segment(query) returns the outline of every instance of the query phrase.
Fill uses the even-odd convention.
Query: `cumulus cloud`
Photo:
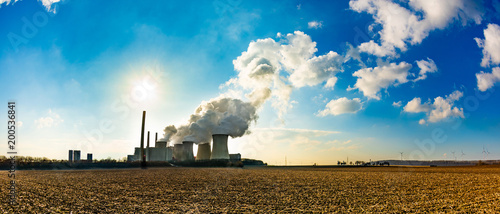
[[[454,106],[456,101],[460,100],[463,95],[463,93],[459,91],[455,91],[449,95],[444,98],[439,96],[435,98],[433,104],[430,100],[425,103],[422,103],[420,98],[415,98],[406,104],[403,111],[413,113],[425,112],[427,116],[427,120],[423,119],[419,120],[419,124],[423,125],[427,123],[435,123],[446,119],[455,117],[464,118],[463,109],[458,107]]]
[[[426,123],[425,119],[420,119],[419,122],[420,125],[424,125]]]
[[[416,61],[417,65],[420,69],[418,78],[412,81],[417,81],[426,79],[427,77],[427,73],[433,73],[437,72],[437,67],[433,60],[429,58],[426,59],[428,60],[422,60]]]
[[[394,56],[396,53],[394,47],[390,45],[385,44],[382,46],[376,43],[372,40],[371,40],[368,42],[363,43],[358,46],[360,52],[365,52],[379,57],[388,56]]]
[[[234,67],[238,74],[238,76],[226,82],[225,86],[231,86],[240,87],[244,90],[249,90],[248,97],[254,102],[253,98],[258,98],[262,101],[273,98],[272,106],[279,111],[279,116],[283,115],[292,105],[290,98],[293,88],[300,88],[306,86],[314,86],[325,83],[324,88],[334,88],[337,79],[336,74],[343,71],[341,67],[344,57],[332,51],[322,55],[315,55],[317,51],[316,44],[309,36],[300,31],[296,31],[292,34],[278,35],[279,41],[269,38],[253,41],[249,44],[248,49],[233,61]]]
[[[319,111],[317,115],[323,117],[329,115],[337,115],[349,113],[355,113],[362,109],[362,104],[359,98],[355,98],[351,100],[345,97],[334,100],[332,100],[327,104],[325,109],[321,111]]]
[[[495,24],[488,24],[487,28],[484,31],[484,39],[476,38],[475,39],[475,40],[480,48],[483,48],[483,58],[480,66],[487,67],[491,65],[496,65],[500,64],[500,26],[499,26]]]
[[[391,86],[396,86],[396,85],[408,82],[407,78],[409,74],[409,70],[412,68],[411,64],[404,62],[398,63],[400,64],[393,63],[386,65],[376,67],[372,68],[364,68],[357,71],[352,76],[358,77],[356,82],[353,88],[349,88],[349,90],[356,89],[360,90],[366,97],[378,100],[380,99],[379,91],[382,89],[386,89]]]
[[[496,65],[500,64],[500,26],[493,24],[488,24],[487,28],[484,31],[484,39],[476,38],[475,39],[479,47],[483,49],[483,58],[481,64],[484,67],[488,67],[492,65]],[[481,91],[485,91],[494,86],[496,82],[500,82],[500,67],[493,67],[491,73],[486,73],[482,71],[476,74],[478,89]]]
[[[39,129],[47,127],[47,128],[54,127],[63,122],[65,121],[56,113],[52,112],[52,111],[50,108],[49,110],[46,117],[41,117],[33,122],[35,123],[35,124]]]
[[[426,112],[430,111],[431,107],[430,103],[421,103],[421,99],[419,98],[415,98],[408,102],[407,105],[402,109],[406,112],[415,113]]]
[[[472,0],[439,1],[417,0],[410,0],[408,4],[409,8],[403,7],[404,3],[398,3],[398,1],[384,0],[351,0],[349,4],[351,9],[359,13],[365,12],[372,15],[376,24],[383,28],[377,33],[380,37],[380,45],[372,41],[359,45],[360,51],[369,53],[380,57],[385,56],[395,56],[395,47],[402,51],[406,51],[408,43],[412,45],[418,44],[427,37],[430,31],[437,29],[444,29],[454,20],[460,20],[463,26],[472,21],[479,25],[482,20],[482,8]]]
[[[397,107],[398,107],[398,108],[402,106],[402,101],[397,101],[399,102],[393,102],[392,106]]]
[[[310,21],[312,22],[308,22],[308,28],[319,29],[317,28],[322,28],[323,24],[323,22],[321,21],[317,22],[319,21]]]
[[[492,69],[492,73],[484,73],[482,70],[481,72],[476,74],[478,89],[481,91],[485,91],[494,86],[496,84],[494,83],[500,82],[500,67],[496,67]]]

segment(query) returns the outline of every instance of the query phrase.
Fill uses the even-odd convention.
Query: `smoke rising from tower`
[[[224,95],[201,103],[185,124],[177,127],[167,126],[164,131],[164,140],[178,145],[184,141],[191,141],[197,144],[210,143],[213,134],[224,134],[236,138],[249,133],[249,126],[258,119],[257,111],[266,101],[273,99],[272,106],[277,110],[280,118],[291,106],[290,95],[293,88],[300,88],[306,86],[313,86],[327,82],[325,87],[333,88],[336,81],[336,74],[342,72],[341,63],[348,59],[332,51],[322,55],[316,56],[317,49],[316,44],[309,36],[299,31],[284,36],[278,34],[278,41],[271,38],[261,39],[250,43],[247,50],[233,61],[234,69],[238,72],[238,76],[229,80],[220,87],[243,92],[248,102]]]

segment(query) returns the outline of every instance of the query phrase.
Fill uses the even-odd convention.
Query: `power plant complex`
[[[131,162],[134,161],[149,161],[154,162],[158,161],[171,162],[198,162],[221,161],[233,162],[241,160],[241,154],[229,154],[228,149],[228,139],[229,135],[225,134],[212,134],[212,145],[208,142],[198,144],[198,151],[194,157],[193,146],[194,142],[185,140],[181,143],[177,143],[172,146],[169,146],[167,141],[162,139],[158,140],[157,133],[155,135],[155,146],[151,148],[149,140],[150,133],[147,131],[147,138],[146,147],[138,147],[134,148],[134,155],[127,155],[127,160]],[[144,128],[145,115],[145,110],[143,113],[143,126]],[[144,129],[141,129],[141,136],[144,136]],[[140,142],[144,142],[142,138]]]

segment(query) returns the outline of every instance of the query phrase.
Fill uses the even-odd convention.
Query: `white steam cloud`
[[[257,102],[245,102],[238,99],[222,97],[218,97],[207,102],[203,102],[190,117],[187,124],[182,125],[176,128],[173,126],[167,126],[165,129],[165,138],[171,136],[170,140],[175,144],[183,143],[181,141],[192,141],[196,143],[210,143],[212,134],[227,134],[233,138],[240,137],[248,133],[249,133],[249,128],[252,122],[256,122],[258,118],[257,110],[261,103]]]

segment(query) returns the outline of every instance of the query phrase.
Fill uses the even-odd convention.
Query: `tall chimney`
[[[151,147],[150,146],[149,141],[150,134],[150,131],[148,131],[147,134],[147,148]]]
[[[182,161],[184,160],[183,155],[183,144],[174,144],[173,156],[174,156],[177,161]]]
[[[212,150],[211,157],[210,159],[215,160],[229,160],[228,146],[227,143],[228,139],[228,135],[224,134],[214,134],[213,136],[212,134],[213,140],[213,146]]]
[[[158,133],[156,131],[155,136],[155,144],[156,146],[156,142],[158,141]]]
[[[183,161],[194,161],[193,146],[193,142],[191,141],[183,141],[183,155],[182,155],[184,159]]]
[[[149,161],[151,160],[150,157],[151,156],[150,151],[150,145],[149,141],[150,137],[150,131],[148,131],[147,134],[147,145],[146,149],[147,147],[146,152],[146,160]]]
[[[141,136],[141,167],[144,168],[146,167],[146,157],[144,151],[144,137],[145,121],[146,111],[143,111],[142,121]]]
[[[211,152],[211,150],[210,143],[203,143],[198,145],[198,149],[196,159],[196,161],[210,160]]]

